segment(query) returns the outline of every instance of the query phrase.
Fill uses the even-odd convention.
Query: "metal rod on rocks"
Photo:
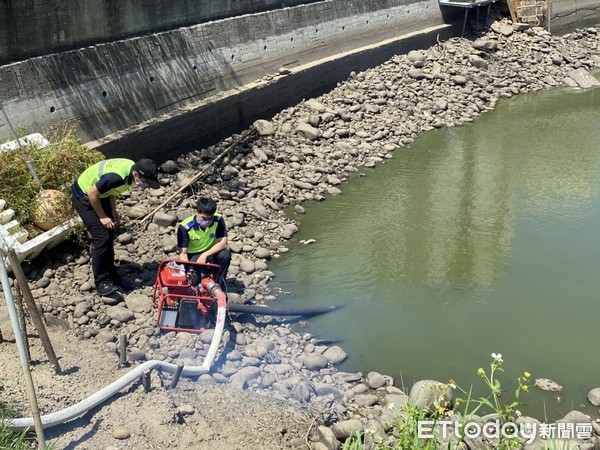
[[[170,385],[168,389],[174,389],[177,385],[181,376],[184,366],[185,365],[181,362],[177,364],[177,367]]]
[[[119,367],[122,367],[120,368],[126,367],[127,363],[127,351],[126,347],[127,345],[127,340],[126,335],[123,334],[119,336],[118,346],[119,352]]]
[[[17,279],[19,288],[23,296],[33,323],[37,331],[50,362],[54,367],[57,374],[61,374],[61,369],[46,329],[44,322],[38,309],[28,284],[19,259],[14,249],[8,250],[8,259],[12,269]]]
[[[42,184],[36,172],[34,167],[29,158],[26,151],[23,152],[23,156],[29,170],[40,190],[44,190]],[[22,144],[18,135],[13,127],[4,107],[0,104],[0,109],[2,109],[3,114],[5,118],[7,124],[11,132],[15,138],[20,149],[24,150],[24,146]]]
[[[187,188],[199,179],[211,168],[226,156],[226,155],[233,147],[252,135],[256,130],[253,126],[243,133],[239,138],[235,140],[228,146],[209,164],[205,167],[190,180],[181,187],[173,194],[162,203],[140,220],[141,225],[142,224],[152,217],[157,212]]]
[[[0,247],[0,278],[11,322],[15,337],[25,379],[26,389],[30,402],[38,444],[38,448],[42,450],[46,449],[45,437],[33,381],[30,370],[18,321],[17,314],[9,283],[8,274],[4,261],[4,253]]]
[[[144,371],[141,377],[141,381],[144,388],[145,392],[150,392],[151,388],[151,373],[148,369],[147,371]]]
[[[23,306],[23,297],[20,290],[18,280],[15,283],[15,304],[19,321],[26,352],[28,362],[31,363],[31,356],[26,324],[25,313]]]

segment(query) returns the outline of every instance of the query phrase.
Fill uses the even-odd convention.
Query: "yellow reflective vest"
[[[196,226],[196,217],[193,215],[183,220],[180,224],[188,233],[189,241],[187,250],[188,254],[194,254],[201,253],[213,247],[217,243],[216,232],[218,225],[217,218],[222,216],[216,212],[212,225],[203,230],[199,227]]]
[[[90,188],[96,184],[104,174],[114,173],[120,176],[126,183],[122,185],[99,195],[102,198],[119,195],[133,186],[134,182],[133,178],[129,185],[126,181],[130,174],[132,168],[135,163],[131,160],[123,158],[116,158],[101,161],[89,167],[81,174],[77,180],[77,184],[83,193],[86,195]]]

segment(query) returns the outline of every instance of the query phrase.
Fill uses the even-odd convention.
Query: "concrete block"
[[[20,138],[20,141],[23,146],[32,145],[42,148],[50,144],[40,133],[34,133],[23,137],[24,138]],[[19,144],[17,140],[13,140],[1,145],[0,146],[0,152],[7,152],[12,151],[19,148]]]
[[[14,215],[14,210],[10,209],[7,209],[0,212],[0,225],[4,225],[10,222],[12,219]]]

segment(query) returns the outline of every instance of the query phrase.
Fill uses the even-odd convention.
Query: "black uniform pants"
[[[72,198],[72,202],[75,209],[79,214],[86,228],[91,235],[93,244],[92,259],[92,270],[96,286],[102,282],[112,278],[117,273],[114,261],[114,231],[108,229],[103,226],[97,214],[90,203],[87,195],[78,195],[73,189]],[[110,199],[107,197],[100,199],[102,207],[107,215],[112,218],[112,213],[110,205]]]
[[[207,263],[219,265],[221,269],[220,271],[219,278],[217,281],[223,290],[225,290],[225,281],[227,274],[228,269],[230,265],[231,259],[231,253],[228,249],[224,249],[215,255],[209,256],[206,261]],[[199,257],[201,253],[187,255],[191,262],[196,262]]]

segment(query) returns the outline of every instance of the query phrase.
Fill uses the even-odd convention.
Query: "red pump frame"
[[[159,265],[152,298],[154,304],[158,309],[158,316],[157,321],[159,328],[174,331],[183,331],[200,333],[204,331],[208,314],[213,311],[216,306],[216,299],[210,296],[200,285],[203,278],[210,277],[217,283],[221,269],[219,265],[169,259],[165,259]],[[181,308],[185,307],[197,310],[196,317],[200,319],[198,324],[185,326],[178,323],[182,313]],[[185,279],[173,275],[172,268],[167,265],[172,262],[184,266],[187,274],[192,269],[198,276],[194,287],[186,274]]]

